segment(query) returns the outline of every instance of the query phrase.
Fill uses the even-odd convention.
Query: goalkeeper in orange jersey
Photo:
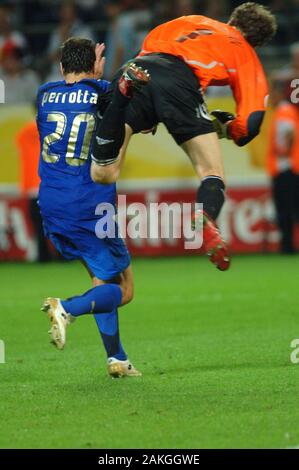
[[[201,182],[197,191],[196,202],[203,204],[203,210],[197,210],[194,215],[195,226],[203,221],[203,245],[212,262],[221,270],[227,270],[231,262],[228,250],[215,222],[225,201],[225,188],[223,164],[218,137],[232,139],[240,147],[251,141],[259,132],[266,108],[268,93],[268,86],[262,66],[255,51],[256,47],[264,44],[272,38],[277,29],[275,17],[264,6],[248,1],[234,10],[227,24],[202,16],[195,15],[182,17],[161,25],[151,31],[145,39],[140,54],[133,62],[149,71],[151,78],[149,85],[136,92],[129,105],[122,109],[118,109],[112,100],[98,126],[97,138],[94,142],[91,175],[94,181],[101,183],[112,183],[118,178],[126,148],[132,134],[151,130],[160,122],[164,123],[177,144],[187,153]],[[203,94],[209,85],[223,86],[230,85],[236,102],[236,116],[222,111],[212,112],[215,118],[214,122],[206,109]],[[120,71],[110,88],[116,87]]]

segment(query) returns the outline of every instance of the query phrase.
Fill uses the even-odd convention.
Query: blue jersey
[[[40,87],[38,91],[37,102],[38,109],[37,118],[41,149],[40,154],[39,173],[41,180],[39,202],[42,215],[46,217],[56,217],[71,220],[89,220],[95,217],[96,206],[103,201],[115,205],[116,197],[116,185],[101,185],[93,183],[90,176],[90,168],[91,162],[90,153],[92,140],[95,130],[98,101],[108,88],[110,82],[85,79],[70,85],[63,81],[48,83]]]

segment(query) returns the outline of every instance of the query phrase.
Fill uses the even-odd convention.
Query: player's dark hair
[[[229,24],[238,28],[249,43],[254,47],[260,46],[270,41],[275,34],[277,29],[277,23],[275,17],[267,7],[253,2],[246,2],[235,8],[230,17]]]
[[[93,71],[96,58],[95,51],[95,45],[92,41],[88,39],[78,38],[70,38],[64,42],[61,48],[61,62],[64,74],[73,73],[77,74],[84,73],[88,73]]]

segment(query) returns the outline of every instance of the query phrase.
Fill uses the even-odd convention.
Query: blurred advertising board
[[[262,187],[238,187],[229,189],[228,197],[219,221],[222,232],[229,244],[232,252],[239,253],[271,252],[277,250],[279,236],[276,227],[272,222],[273,218],[273,208],[268,188]],[[0,200],[0,260],[26,260],[33,261],[36,256],[36,249],[26,200],[18,197],[9,197],[1,195]],[[184,246],[185,239],[172,237],[168,238],[151,238],[146,236],[133,239],[129,238],[126,239],[128,247],[133,256],[164,256],[190,254],[196,253],[201,250],[186,250]],[[141,191],[131,191],[126,194],[126,201],[127,205],[138,202],[148,207],[150,203],[193,203],[195,193],[194,189],[165,190],[151,190]],[[146,220],[141,218],[140,222],[144,224],[144,234],[148,228]],[[159,220],[159,226],[163,225],[163,220]]]

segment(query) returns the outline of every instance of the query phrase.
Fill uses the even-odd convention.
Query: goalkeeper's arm
[[[220,139],[224,138],[231,139],[229,132],[228,125],[231,121],[235,119],[235,116],[231,113],[219,110],[215,110],[210,113],[216,118],[213,120],[213,124],[215,131]]]

